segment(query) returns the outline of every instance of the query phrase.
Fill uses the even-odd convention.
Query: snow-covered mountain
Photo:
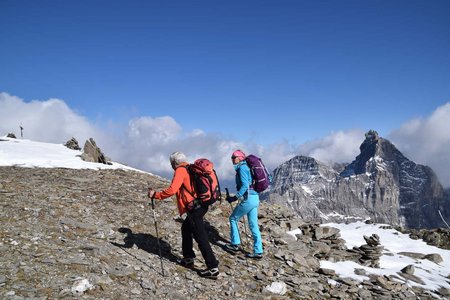
[[[17,139],[4,136],[0,138],[0,166],[36,167],[47,168],[91,169],[113,169],[138,170],[119,163],[113,162],[109,165],[85,161],[81,158],[83,152],[78,150],[73,150],[68,148],[62,144],[57,144],[40,142],[24,139]]]
[[[340,221],[352,219],[365,219],[369,218],[376,222],[386,223],[404,226],[410,228],[433,228],[445,226],[441,216],[446,220],[450,219],[450,198],[445,192],[432,169],[426,166],[417,164],[407,158],[391,143],[387,140],[378,136],[376,131],[372,130],[366,133],[366,138],[360,146],[360,153],[352,163],[348,165],[342,170],[342,166],[329,167],[310,157],[298,156],[284,163],[274,170],[272,188],[262,197],[271,201],[284,203],[291,207],[303,218],[324,221]]]

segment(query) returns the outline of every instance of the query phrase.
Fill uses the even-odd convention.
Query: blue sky
[[[375,129],[383,136],[390,136],[412,120],[429,118],[437,109],[450,101],[450,1],[20,1],[0,0],[0,37],[0,91],[20,98],[25,104],[35,100],[44,102],[54,98],[62,100],[72,112],[104,131],[121,131],[130,124],[130,119],[171,117],[186,138],[198,129],[207,135],[244,145],[251,143],[264,147],[286,142],[294,146],[309,144],[340,131],[347,132]]]

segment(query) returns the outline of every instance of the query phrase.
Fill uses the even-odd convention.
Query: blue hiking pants
[[[262,240],[258,224],[258,217],[259,195],[248,195],[248,198],[240,202],[234,209],[232,213],[229,218],[230,222],[230,230],[231,244],[236,245],[240,245],[241,241],[239,233],[238,223],[241,218],[245,215],[247,215],[249,227],[253,238],[253,249],[254,253],[261,254],[263,253],[262,244]]]

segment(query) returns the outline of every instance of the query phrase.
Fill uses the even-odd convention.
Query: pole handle
[[[155,194],[154,192],[151,198],[151,205],[153,210],[155,209],[154,200]],[[148,187],[148,191],[149,190],[153,191],[153,188],[152,187]]]

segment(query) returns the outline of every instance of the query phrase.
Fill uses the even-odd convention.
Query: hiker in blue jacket
[[[258,216],[259,196],[257,192],[251,188],[252,178],[250,170],[245,160],[246,156],[242,150],[235,150],[231,157],[234,168],[236,172],[236,182],[237,192],[235,196],[231,197],[227,197],[227,201],[231,203],[238,200],[240,201],[233,211],[229,218],[230,222],[230,243],[224,246],[225,250],[235,253],[239,250],[241,242],[238,226],[239,220],[246,215],[247,215],[249,226],[253,239],[253,253],[246,254],[247,257],[257,259],[261,259],[263,254],[262,241],[258,223]]]

